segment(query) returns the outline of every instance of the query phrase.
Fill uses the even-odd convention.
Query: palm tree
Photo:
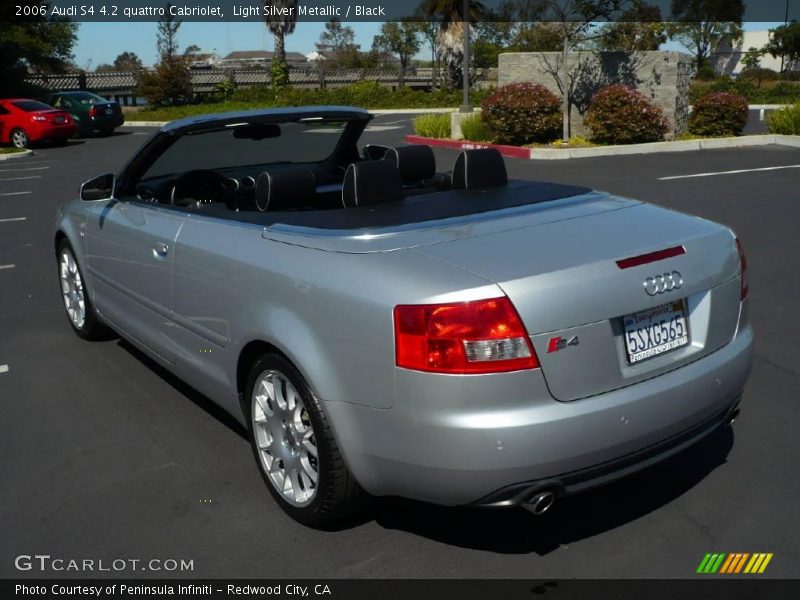
[[[456,87],[460,84],[462,76],[462,64],[464,60],[463,49],[464,24],[466,20],[473,22],[479,18],[485,11],[483,4],[475,0],[469,0],[469,14],[465,20],[464,12],[464,0],[424,0],[420,8],[426,15],[440,24],[439,28],[437,46],[441,64],[445,70],[449,87]]]
[[[288,83],[288,67],[286,62],[285,41],[285,36],[294,32],[297,20],[297,0],[264,0],[265,8],[269,9],[265,17],[266,26],[274,37],[274,53],[272,63],[273,84],[276,82],[276,72],[283,83]]]

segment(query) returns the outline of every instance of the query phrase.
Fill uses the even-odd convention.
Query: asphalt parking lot
[[[800,456],[800,318],[800,150],[774,146],[755,148],[546,162],[507,160],[511,177],[576,183],[652,202],[725,223],[737,231],[748,253],[752,320],[757,335],[757,356],[738,421],[674,459],[607,487],[559,502],[550,514],[538,519],[521,509],[502,511],[442,508],[398,499],[380,499],[363,519],[340,531],[317,531],[298,525],[282,513],[263,486],[241,427],[211,404],[121,341],[86,343],[72,334],[61,303],[52,238],[55,209],[90,176],[117,169],[146,138],[147,130],[128,128],[111,137],[76,141],[63,148],[42,148],[32,157],[0,162],[0,418],[2,424],[0,577],[43,576],[14,569],[16,555],[40,553],[67,558],[193,559],[193,572],[126,572],[122,575],[217,577],[340,577],[691,578],[705,552],[773,552],[766,577],[800,577],[800,483],[797,467]],[[400,144],[410,117],[389,114],[375,121],[363,141]],[[437,149],[439,170],[448,170],[457,153]]]

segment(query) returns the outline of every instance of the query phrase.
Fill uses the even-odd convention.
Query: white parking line
[[[6,218],[0,219],[0,223],[5,222],[16,222],[25,221],[27,217],[19,217],[15,218]]]
[[[15,268],[15,266],[14,264],[11,264],[7,265],[0,265],[0,270]]]
[[[52,167],[47,166],[42,167],[38,167],[14,168],[4,168],[0,169],[0,172],[6,172],[29,171],[33,171],[46,170]]]
[[[786,165],[782,166],[778,166],[760,168],[733,170],[729,171],[700,173],[696,174],[673,176],[657,178],[659,181],[663,181],[680,179],[705,177],[721,175],[741,174],[742,173],[770,171],[788,169],[800,168],[800,165]]]
[[[9,372],[9,366],[7,365],[0,365],[0,374]]]
[[[0,193],[0,196],[10,196],[25,195],[33,193],[30,191],[22,191],[20,192],[16,192]]]
[[[20,177],[8,178],[4,178],[0,179],[0,181],[9,181],[24,180],[39,179],[43,176],[39,175],[35,175],[37,176],[28,176]]]

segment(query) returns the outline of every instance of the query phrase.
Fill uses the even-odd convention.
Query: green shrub
[[[787,81],[800,81],[800,70],[795,71],[785,71],[780,74],[780,79]]]
[[[774,86],[769,89],[769,95],[762,103],[777,104],[788,104],[800,101],[800,87],[797,83],[786,81],[779,81]]]
[[[800,103],[798,103],[775,111],[768,114],[767,119],[767,126],[771,134],[794,135],[800,135]]]
[[[481,102],[483,122],[490,137],[500,143],[522,145],[534,142],[550,142],[561,134],[562,121],[559,98],[543,86],[530,83],[516,83],[497,88]]]
[[[695,75],[695,79],[702,81],[711,81],[717,78],[718,75],[714,69],[714,68],[708,65],[700,66]]]
[[[477,113],[465,118],[461,122],[461,129],[464,140],[471,141],[482,142],[491,141],[491,137],[483,122],[481,115]]]
[[[748,120],[748,101],[742,96],[725,92],[710,92],[694,103],[692,112],[689,118],[689,131],[695,135],[715,137],[737,136],[741,135]]]
[[[745,69],[738,75],[738,80],[747,80],[756,81],[757,83],[769,81],[776,81],[780,79],[780,75],[777,71],[767,68],[759,68]]]
[[[427,114],[419,116],[413,120],[413,126],[416,134],[424,137],[439,138],[449,138],[451,135],[451,118],[449,113],[439,113],[435,114]]]
[[[584,122],[592,132],[592,141],[605,144],[628,144],[661,141],[670,128],[669,122],[659,108],[646,96],[625,85],[615,84],[601,89],[593,97]]]

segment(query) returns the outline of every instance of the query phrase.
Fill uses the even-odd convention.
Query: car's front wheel
[[[64,305],[71,325],[76,334],[84,339],[91,340],[107,339],[113,335],[110,329],[99,320],[84,285],[84,279],[81,271],[69,242],[64,237],[59,244],[57,252],[59,277]]]
[[[262,475],[272,495],[284,511],[296,520],[307,525],[320,526],[340,520],[350,515],[362,506],[366,497],[343,461],[332,430],[318,401],[297,369],[280,355],[265,353],[256,360],[250,371],[246,387],[249,404],[249,424],[252,447]]]
[[[21,128],[17,128],[12,130],[10,134],[10,139],[13,146],[17,148],[24,149],[28,147],[30,143],[29,135]]]

